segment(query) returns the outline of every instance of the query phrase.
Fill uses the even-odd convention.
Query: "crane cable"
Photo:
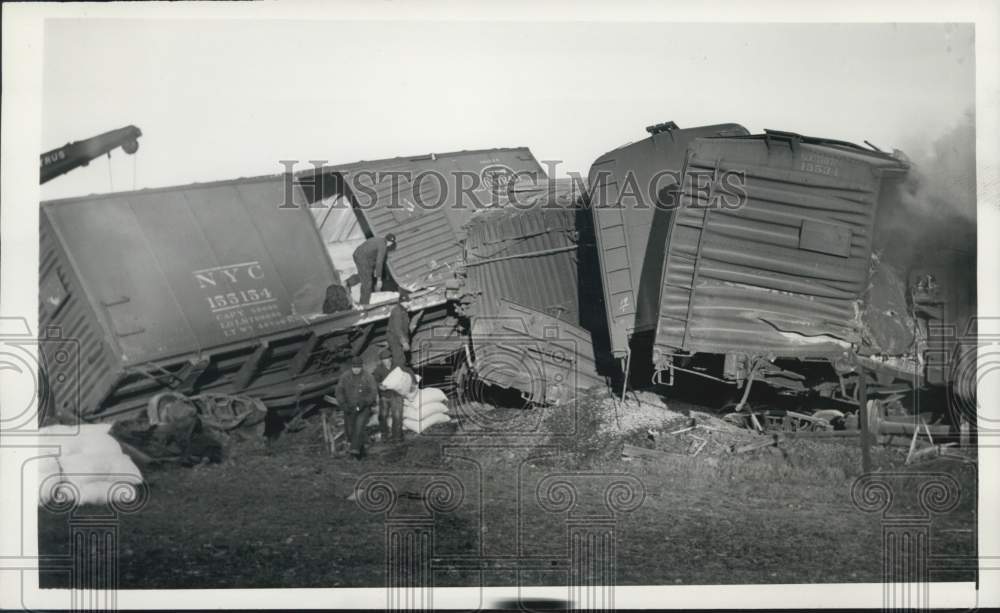
[[[111,163],[111,155],[110,150],[107,154],[108,163],[107,168],[108,168],[109,184],[109,192],[114,192],[113,183]]]

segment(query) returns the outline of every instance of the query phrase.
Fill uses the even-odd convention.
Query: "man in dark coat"
[[[403,442],[403,437],[402,421],[403,417],[403,396],[394,391],[382,388],[381,384],[396,366],[392,360],[392,353],[387,349],[383,349],[379,356],[380,360],[373,373],[374,379],[380,384],[380,400],[379,425],[383,440],[390,440],[394,442]],[[415,382],[414,374],[406,366],[400,367],[411,376],[411,382]],[[390,434],[390,420],[391,422],[391,437]]]
[[[390,233],[383,238],[376,236],[368,239],[356,248],[353,254],[353,258],[357,268],[361,287],[360,304],[365,305],[369,304],[372,291],[380,291],[386,270],[386,261],[387,253],[395,248],[396,244],[395,236]]]
[[[344,413],[344,419],[346,434],[350,442],[352,455],[359,460],[365,455],[366,426],[378,397],[378,388],[373,376],[363,369],[363,359],[358,355],[352,359],[350,370],[340,376],[335,393],[339,407]]]
[[[410,350],[410,320],[409,315],[402,302],[406,299],[406,292],[401,291],[401,299],[393,307],[390,312],[387,323],[386,337],[392,357],[393,366],[405,366],[409,365],[408,354]]]

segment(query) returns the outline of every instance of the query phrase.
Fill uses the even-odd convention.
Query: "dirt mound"
[[[612,436],[621,435],[636,431],[662,427],[666,423],[685,419],[685,414],[670,409],[660,396],[649,392],[641,391],[627,396],[623,403],[620,398],[608,396],[601,401],[599,407],[600,424],[598,428],[598,434],[602,436]]]
[[[548,444],[557,444],[580,460],[599,461],[603,458],[620,457],[624,444],[654,449],[657,441],[667,450],[680,454],[693,453],[693,446],[710,436],[715,442],[712,447],[720,449],[736,442],[743,443],[756,437],[753,433],[733,426],[710,414],[694,410],[681,402],[674,407],[659,395],[648,391],[629,392],[624,400],[612,395],[605,387],[597,387],[579,395],[576,402],[569,406],[547,409],[541,428],[550,434]],[[683,433],[668,435],[664,433],[688,428],[694,425],[699,426]],[[709,449],[707,444],[701,453]]]

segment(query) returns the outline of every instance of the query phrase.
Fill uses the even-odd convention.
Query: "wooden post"
[[[625,363],[624,373],[623,388],[620,402],[623,404],[627,393],[629,381],[630,368],[631,360],[631,346],[628,347]]]
[[[867,474],[871,472],[871,437],[870,426],[867,403],[867,380],[864,368],[859,368],[858,375],[857,394],[857,398],[859,410],[858,414],[861,431],[862,464],[863,474]]]

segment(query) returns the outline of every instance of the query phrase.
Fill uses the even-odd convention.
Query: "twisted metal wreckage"
[[[45,365],[44,420],[114,421],[143,413],[160,393],[253,397],[270,410],[296,410],[328,394],[349,356],[360,355],[374,365],[394,300],[323,313],[324,292],[332,285],[345,287],[352,249],[367,236],[395,233],[399,243],[388,264],[395,288],[409,290],[414,367],[450,367],[458,378],[516,390],[532,404],[555,404],[616,374],[641,385],[636,373],[650,373],[654,383],[673,384],[677,372],[732,384],[744,390],[736,410],[744,408],[752,383],[761,382],[791,394],[820,396],[853,403],[874,394],[892,398],[913,386],[946,386],[966,400],[975,388],[926,358],[934,351],[963,356],[960,340],[935,337],[939,324],[959,324],[974,317],[975,288],[956,286],[949,269],[966,269],[976,246],[952,261],[885,262],[876,247],[880,219],[910,167],[903,156],[838,141],[772,131],[753,135],[737,123],[682,129],[670,122],[648,128],[650,137],[611,151],[594,161],[587,181],[551,180],[527,148],[469,151],[320,167],[296,173],[42,202],[40,277],[40,344]],[[468,206],[469,195],[490,206]],[[430,172],[440,180],[412,180]]]

